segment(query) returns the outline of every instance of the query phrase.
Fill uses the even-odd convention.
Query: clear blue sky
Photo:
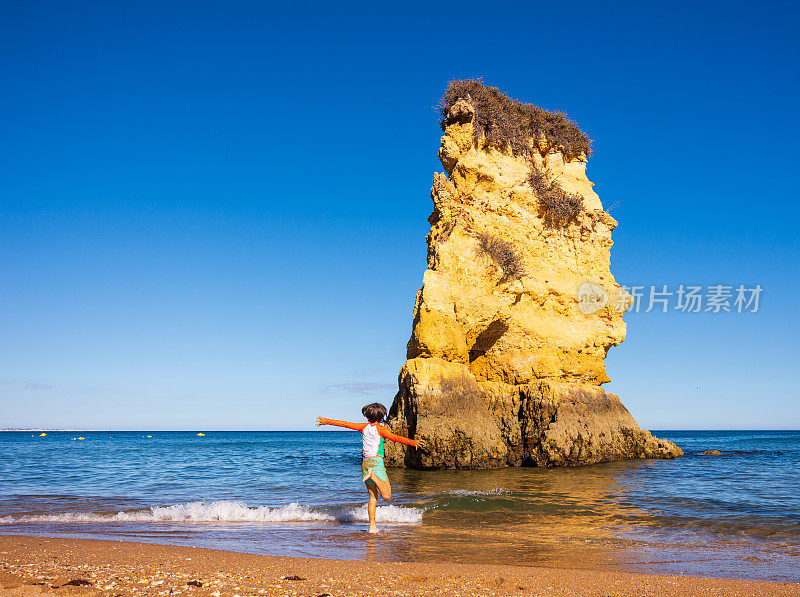
[[[628,313],[628,340],[608,354],[609,384],[645,428],[800,428],[800,397],[797,387],[800,236],[792,225],[798,203],[798,9],[794,3],[549,3],[59,2],[2,1],[0,19],[0,425],[127,429],[309,429],[316,414],[355,419],[365,401],[391,402],[410,331],[413,300],[424,272],[429,193],[440,133],[434,106],[449,79],[479,76],[517,98],[569,113],[596,140],[588,171],[604,203],[618,220],[611,270],[622,284],[762,284],[759,313]]]

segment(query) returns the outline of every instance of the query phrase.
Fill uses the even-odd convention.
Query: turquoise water
[[[687,456],[673,461],[631,461],[568,469],[509,469],[490,471],[427,471],[389,470],[393,485],[393,504],[379,507],[378,521],[384,532],[376,537],[366,536],[366,493],[360,478],[360,434],[350,432],[207,432],[204,438],[192,432],[49,432],[45,438],[29,432],[0,432],[0,533],[120,539],[190,545],[265,554],[382,560],[437,560],[624,568],[651,572],[800,581],[800,432],[722,431],[660,431],[655,433],[682,446]],[[701,450],[720,449],[722,456],[703,456]]]

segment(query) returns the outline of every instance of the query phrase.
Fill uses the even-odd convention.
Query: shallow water
[[[0,433],[0,533],[122,539],[198,546],[264,554],[383,560],[440,560],[602,568],[622,566],[637,571],[800,581],[800,432],[659,431],[655,434],[680,444],[687,456],[673,461],[631,461],[568,469],[509,469],[489,471],[390,471],[393,487],[392,505],[378,507],[378,521],[384,532],[376,537],[366,537],[366,493],[360,478],[360,435],[352,432],[206,432],[205,438],[190,432],[50,432],[43,438],[29,432]],[[723,456],[702,456],[699,451],[719,449]]]

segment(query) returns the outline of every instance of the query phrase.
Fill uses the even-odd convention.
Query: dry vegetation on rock
[[[533,142],[544,141],[548,148],[562,151],[566,158],[591,155],[591,139],[571,120],[562,112],[550,112],[531,104],[520,102],[500,92],[497,88],[484,85],[482,79],[470,80],[454,80],[449,83],[440,102],[441,117],[440,122],[443,131],[450,124],[468,116],[464,110],[451,110],[460,99],[466,100],[474,110],[473,126],[476,139],[484,136],[490,143],[507,142],[515,155],[528,155],[531,151]]]
[[[553,228],[564,228],[571,222],[575,221],[583,208],[583,199],[580,195],[566,192],[554,181],[548,181],[545,175],[534,167],[531,171],[529,182],[534,193],[539,200],[541,213],[546,227]]]
[[[514,248],[511,243],[493,234],[484,232],[478,235],[480,247],[503,272],[499,282],[506,282],[521,278],[525,273],[524,264],[521,257]]]

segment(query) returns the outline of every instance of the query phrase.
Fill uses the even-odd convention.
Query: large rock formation
[[[629,458],[672,458],[683,454],[678,447],[641,429],[616,395],[604,392],[600,385],[608,381],[603,362],[609,348],[622,342],[626,334],[622,314],[631,299],[610,274],[611,233],[618,223],[606,212],[585,173],[590,140],[566,117],[511,100],[476,81],[452,82],[443,101],[440,159],[446,173],[434,173],[427,266],[414,308],[413,330],[388,423],[398,433],[424,439],[428,448],[410,449],[396,443],[386,447],[389,464],[419,468],[486,468],[525,465],[545,466],[576,465]]]

